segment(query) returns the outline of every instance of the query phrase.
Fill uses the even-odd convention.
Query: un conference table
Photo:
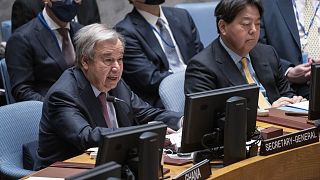
[[[320,179],[320,141],[315,143],[292,149],[266,156],[257,156],[220,168],[211,168],[212,174],[208,179],[225,180],[252,180],[290,179],[294,180],[307,179]],[[66,168],[48,167],[31,175],[31,176],[50,177],[58,177],[63,178],[84,171],[83,169],[68,171],[69,174],[59,173]],[[179,174],[193,165],[191,164],[181,166],[165,165],[163,166],[171,171],[166,175],[172,178]],[[83,154],[67,160],[64,162],[95,164],[95,160],[90,158],[89,154]],[[263,128],[269,127],[271,126],[283,128],[284,131],[289,132],[294,132],[298,130],[292,129],[257,121],[257,126]]]

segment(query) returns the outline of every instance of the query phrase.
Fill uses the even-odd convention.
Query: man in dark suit
[[[240,0],[236,1],[230,0],[222,0],[215,9],[215,15],[217,18],[217,28],[220,35],[212,44],[191,59],[187,67],[185,83],[185,93],[192,93],[238,85],[245,84],[249,82],[242,63],[246,62],[251,78],[260,86],[260,90],[264,90],[269,101],[274,107],[302,101],[302,97],[294,96],[289,84],[283,75],[277,54],[271,46],[257,44],[260,30],[260,16],[263,11],[259,0]]]
[[[134,92],[149,103],[158,107],[163,107],[158,92],[160,83],[164,78],[173,73],[179,71],[184,71],[187,61],[204,48],[200,40],[199,34],[191,17],[186,10],[160,6],[165,0],[151,0],[144,2],[144,0],[129,0],[135,8],[123,20],[116,25],[116,30],[125,37],[126,43],[124,58],[124,73],[123,78],[130,86]],[[162,33],[161,27],[165,27],[169,32],[169,41],[166,36]],[[159,21],[164,22],[164,25],[158,25]],[[174,50],[174,55],[171,54]]]
[[[68,53],[63,53],[65,41],[69,46],[69,50],[74,54],[72,43],[73,36],[76,31],[82,27],[81,25],[70,21],[74,18],[79,4],[75,3],[69,4],[55,4],[58,3],[65,3],[59,1],[55,2],[48,0],[46,0],[46,5],[43,11],[35,18],[17,30],[10,38],[7,43],[6,50],[6,61],[11,82],[12,90],[12,94],[16,101],[35,100],[43,101],[46,93],[52,84],[59,78],[63,71],[74,64],[74,57],[69,59],[65,57]],[[59,31],[62,28],[67,28],[63,31],[69,30],[70,33],[66,32],[66,42]]]
[[[307,62],[303,62],[307,57],[303,58],[302,54],[301,39],[303,42],[304,36],[300,27],[298,30],[299,22],[303,19],[302,12],[303,7],[300,8],[299,0],[295,1],[297,8],[294,8],[293,1],[291,0],[262,0],[262,4],[264,8],[264,12],[261,21],[261,25],[260,42],[266,44],[273,46],[282,60],[283,67],[285,72],[286,76],[291,83],[293,89],[296,90],[297,94],[305,97],[309,97],[309,86],[307,83],[310,79],[311,67],[312,59]],[[296,14],[297,10],[300,18],[296,19]],[[320,12],[318,11],[318,16]],[[317,18],[314,19],[317,21]]]
[[[12,9],[11,22],[12,20],[12,32],[13,32],[19,27],[33,19],[33,18],[37,16],[37,14],[43,10],[44,6],[44,0],[15,0]],[[86,25],[94,23],[99,23],[100,19],[99,10],[97,5],[96,0],[82,0],[81,4],[78,11],[77,16],[76,16],[79,23],[83,25]]]
[[[100,24],[93,24],[84,27],[76,34],[76,49],[77,59],[76,66],[65,71],[60,78],[50,89],[44,102],[42,118],[40,124],[38,158],[35,169],[43,168],[57,161],[61,161],[83,153],[86,149],[98,146],[101,139],[102,135],[117,129],[118,128],[147,123],[151,121],[161,121],[167,124],[171,128],[176,130],[180,128],[180,123],[181,113],[171,112],[151,107],[150,105],[142,100],[135,94],[130,89],[121,78],[123,67],[123,60],[124,44],[123,39],[120,34],[104,25]],[[107,96],[113,96],[123,100],[125,102],[107,102]],[[101,95],[105,95],[101,100]]]

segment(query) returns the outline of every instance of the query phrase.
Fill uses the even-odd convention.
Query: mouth
[[[108,79],[114,81],[118,79],[118,77],[116,76],[109,76]]]

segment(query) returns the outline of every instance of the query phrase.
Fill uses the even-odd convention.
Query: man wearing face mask
[[[180,71],[184,71],[188,60],[204,48],[200,40],[199,34],[191,17],[186,10],[175,8],[160,6],[165,0],[129,0],[134,8],[123,20],[116,25],[116,30],[122,34],[126,40],[124,58],[124,69],[123,78],[130,86],[135,93],[151,104],[157,107],[163,107],[158,92],[159,86],[162,80],[169,75]]]
[[[81,25],[70,21],[74,18],[77,13],[81,0],[44,0],[45,6],[42,12],[38,14],[38,16],[14,32],[7,43],[6,50],[6,61],[11,82],[12,88],[12,94],[16,101],[34,100],[43,101],[48,90],[54,82],[58,79],[65,69],[74,65],[75,57],[74,49],[72,41],[73,39],[73,35],[82,27]]]

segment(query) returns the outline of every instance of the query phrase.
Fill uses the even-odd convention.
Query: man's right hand
[[[300,84],[305,83],[310,80],[311,74],[311,62],[307,62],[309,63],[301,64],[300,64],[294,67],[290,67],[287,74],[287,77],[290,82]]]

